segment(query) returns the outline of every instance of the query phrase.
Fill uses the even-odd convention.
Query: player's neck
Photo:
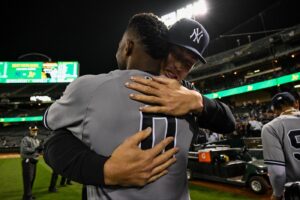
[[[134,69],[149,72],[153,74],[159,74],[160,68],[160,62],[162,61],[158,60],[151,59],[147,59],[143,58],[145,59],[140,59],[137,61],[133,62],[128,65],[127,69]]]
[[[280,115],[293,115],[293,113],[298,112],[300,111],[298,110],[293,107],[288,107],[284,109],[283,112],[282,111]]]

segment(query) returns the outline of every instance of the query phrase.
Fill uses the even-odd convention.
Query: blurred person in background
[[[60,186],[72,185],[71,181],[72,180],[67,178],[63,176],[61,177]]]
[[[258,121],[254,116],[251,116],[249,119],[247,126],[247,136],[250,137],[260,137],[261,135],[261,131],[263,126],[262,122]]]
[[[213,131],[208,131],[206,136],[207,140],[208,143],[212,143],[215,142],[220,141],[220,138],[219,134]]]
[[[264,162],[268,167],[269,178],[273,189],[273,193],[271,197],[272,200],[283,200],[284,188],[285,183],[290,182],[300,181],[300,115],[298,102],[289,92],[283,92],[275,95],[272,99],[272,108],[278,117],[277,117],[262,127],[262,138]],[[298,193],[298,197],[300,197],[300,193]]]
[[[50,184],[48,190],[50,192],[57,192],[56,183],[58,178],[58,174],[53,171],[51,177]]]
[[[38,131],[38,127],[36,126],[30,126],[29,129],[29,135],[24,137],[21,141],[20,147],[20,151],[22,162],[23,187],[24,186],[23,200],[31,200],[35,198],[32,195],[32,189],[35,178],[36,172],[36,165],[38,161],[38,157],[41,152],[42,148],[40,144],[40,142],[37,138]]]
[[[54,172],[53,170],[52,174],[49,188],[48,189],[49,192],[57,192],[57,190],[56,185],[59,174]],[[61,176],[63,177],[61,177],[60,186],[72,185],[71,180],[66,178],[66,177]]]

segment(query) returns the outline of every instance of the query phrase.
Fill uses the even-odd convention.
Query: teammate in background
[[[298,103],[290,93],[286,92],[276,94],[273,98],[271,103],[274,111],[279,116],[263,126],[262,133],[262,138],[264,161],[268,166],[269,177],[273,189],[273,193],[270,199],[278,200],[283,199],[284,187],[285,183],[288,182],[300,181],[300,133],[300,115]]]
[[[58,175],[58,174],[53,171],[52,174],[49,187],[48,190],[50,192],[57,192],[56,183],[57,183]],[[62,176],[61,177],[60,186],[72,185],[71,180],[66,178]]]
[[[60,186],[72,185],[71,179],[66,178],[66,177],[63,176],[61,177]]]
[[[53,171],[51,177],[50,184],[48,190],[50,192],[57,192],[56,183],[58,178],[58,174]]]
[[[29,135],[24,137],[21,142],[20,147],[20,151],[22,162],[23,187],[24,186],[23,200],[31,200],[35,198],[32,195],[32,189],[35,178],[36,172],[36,165],[38,161],[38,157],[41,150],[40,142],[36,137],[38,133],[38,129],[37,126],[30,126],[29,129]]]
[[[115,171],[111,168],[107,167],[110,172],[103,175],[114,179],[114,183],[120,185],[143,185],[158,178],[158,176],[154,176],[150,171],[145,171],[141,163],[149,163],[143,166],[153,166],[152,160],[160,160],[153,157],[146,162],[143,157],[148,157],[150,155],[136,147],[144,137],[146,132],[139,132],[140,136],[136,135],[125,142],[126,143],[121,144],[109,160],[106,159],[96,154],[77,140],[74,136],[67,132],[59,130],[56,133],[48,143],[48,150],[45,154],[46,159],[52,167],[63,172],[69,177],[82,183],[99,185],[104,183],[101,179],[99,171],[101,168],[101,159],[105,161],[110,161],[105,163],[106,167],[110,165],[109,162],[114,163],[115,166],[120,166],[125,162],[129,166],[136,166],[135,170],[131,170],[126,173],[119,168]],[[231,132],[234,128],[234,120],[230,110],[229,110],[227,106],[217,101],[204,98],[202,100],[198,101],[202,96],[195,92],[182,87],[177,82],[176,86],[180,86],[173,93],[182,95],[173,96],[174,100],[178,99],[180,102],[185,101],[189,102],[182,105],[186,113],[190,112],[191,108],[190,109],[191,102],[196,102],[202,112],[199,112],[200,115],[198,120],[199,124],[208,126],[208,128],[217,129],[221,132]],[[177,50],[181,48],[178,46],[176,53],[168,60],[175,62],[177,58],[180,65],[176,64],[176,68],[180,67],[185,68],[185,76],[193,64],[197,62],[199,58],[189,51],[186,50],[182,52],[183,55],[177,55],[180,54]],[[201,26],[193,20],[188,20],[190,26],[184,34],[185,38],[190,37],[194,29],[202,30],[202,26]],[[187,46],[189,45],[201,55],[207,45],[199,44],[198,43],[191,46],[191,43],[188,39],[184,39]],[[86,170],[79,170],[77,175],[69,168],[67,169],[65,163],[69,166],[75,166],[76,163],[84,163],[83,168],[86,164]],[[77,149],[77,154],[64,152],[60,147],[64,147],[67,149]],[[130,154],[123,154],[128,151],[133,152],[134,157],[130,158]],[[144,174],[145,179],[141,179],[140,174]],[[92,181],[87,179],[87,177],[95,179]],[[177,26],[178,29],[184,27],[180,26]],[[155,169],[166,169],[161,167]],[[110,183],[105,181],[105,185]],[[139,172],[143,169],[143,173]],[[208,35],[205,35],[207,40]],[[179,115],[169,112],[174,115]],[[140,173],[135,173],[136,171]]]

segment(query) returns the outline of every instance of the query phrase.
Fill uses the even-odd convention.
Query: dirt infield
[[[202,181],[198,180],[196,181],[190,181],[191,184],[198,185],[204,187],[205,187],[216,190],[221,191],[232,193],[244,196],[254,199],[263,200],[269,200],[272,192],[272,190],[270,190],[265,194],[261,195],[253,193],[250,189],[250,188],[240,186],[236,186],[228,184],[219,183],[207,181]]]
[[[20,156],[20,154],[16,153],[0,153],[0,159],[11,158],[19,158]]]

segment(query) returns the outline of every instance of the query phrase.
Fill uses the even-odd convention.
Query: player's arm
[[[35,148],[34,145],[32,145],[28,138],[29,137],[24,137],[21,141],[21,146],[24,152],[26,152],[26,154],[32,154],[35,152]]]
[[[102,156],[98,155],[87,147],[83,142],[77,138],[69,131],[65,129],[61,129],[53,132],[49,139],[45,142],[44,147],[44,160],[55,172],[80,183],[88,185],[104,185],[103,172],[103,168],[105,161],[109,158]]]
[[[273,127],[268,124],[267,124],[263,127],[262,132],[262,139],[263,151],[264,161],[265,163],[268,167],[269,178],[273,189],[273,198],[277,197],[279,200],[282,195],[283,195],[285,180],[286,182],[286,174],[285,163],[284,152],[283,152],[279,137],[276,133],[276,131]]]
[[[175,148],[169,150],[160,155],[162,151],[172,140],[171,138],[167,138],[158,144],[154,148],[147,150],[141,150],[138,146],[139,143],[149,135],[151,131],[147,130],[139,132],[130,137],[119,146],[114,151],[110,157],[105,157],[97,154],[89,148],[67,130],[57,130],[45,144],[44,158],[47,164],[52,167],[54,171],[70,179],[86,185],[109,185],[132,186],[142,186],[148,183],[156,180],[167,173],[167,168],[175,162],[175,158],[172,157],[178,150]]]
[[[235,120],[233,115],[231,111],[228,106],[221,102],[214,99],[210,99],[204,96],[203,95],[204,107],[202,113],[198,113],[198,123],[200,127],[208,129],[218,133],[232,133],[235,129]]]
[[[140,111],[154,113],[162,113],[174,116],[179,116],[194,112],[198,117],[198,122],[200,127],[206,128],[219,133],[229,133],[234,131],[235,127],[235,120],[231,111],[228,106],[216,100],[209,99],[204,96],[188,83],[184,82],[186,87],[183,87],[178,81],[163,77],[155,77],[151,80],[140,77],[134,77],[125,85],[129,88],[140,92],[143,94],[131,94],[130,98],[134,100],[143,102],[147,104],[155,104],[151,106],[142,107]]]
[[[276,165],[268,165],[268,171],[270,182],[272,186],[273,192],[272,197],[273,195],[273,199],[282,199],[283,195],[284,187],[285,182],[286,184],[286,170],[284,166]]]

